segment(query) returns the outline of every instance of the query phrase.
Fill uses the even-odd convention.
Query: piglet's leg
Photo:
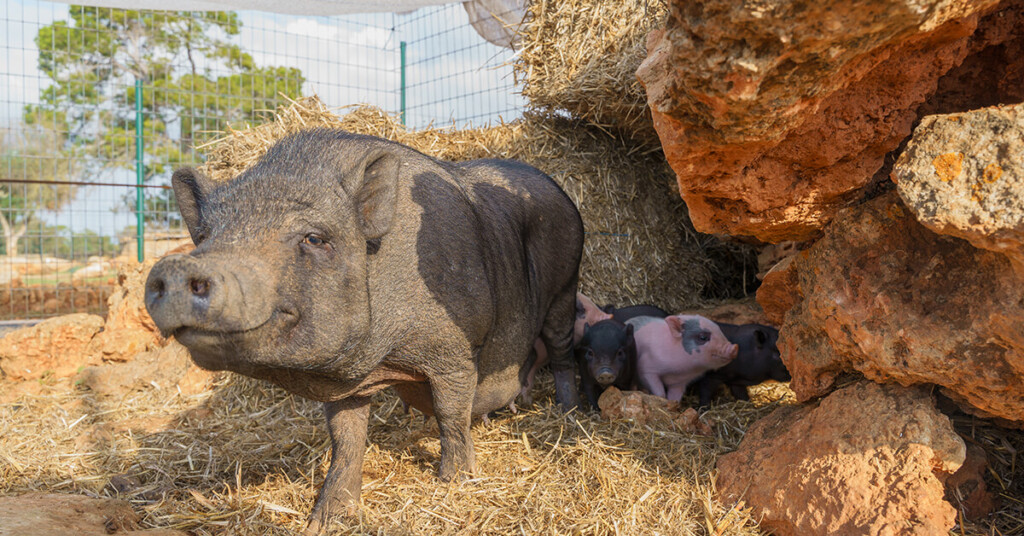
[[[747,387],[743,385],[730,385],[729,388],[731,393],[737,400],[748,401],[750,400],[748,392]]]
[[[320,534],[327,526],[332,517],[345,514],[354,514],[357,507],[361,487],[362,467],[366,444],[367,427],[370,402],[370,397],[352,397],[324,404],[328,429],[332,442],[331,462],[326,477],[305,532],[306,536]]]
[[[436,375],[430,379],[434,409],[439,428],[441,457],[439,471],[439,478],[447,482],[457,476],[459,472],[472,473],[475,468],[475,459],[470,431],[473,399],[477,383],[477,374],[475,370]]]
[[[666,395],[664,395],[668,400],[675,401],[681,401],[684,394],[686,383],[681,383],[679,384],[675,384],[669,387],[668,387]]]
[[[656,375],[649,376],[641,376],[639,382],[642,387],[648,390],[650,394],[661,397],[666,397],[666,392],[665,387],[660,378]]]

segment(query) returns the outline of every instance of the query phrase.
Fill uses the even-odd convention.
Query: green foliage
[[[120,251],[120,247],[110,236],[102,236],[90,230],[74,233],[66,226],[58,225],[37,225],[29,227],[27,233],[19,240],[18,253],[22,255],[52,257],[73,260],[85,261],[92,256],[113,257]],[[0,246],[4,245],[0,240]]]
[[[258,111],[274,109],[282,95],[292,98],[299,96],[305,78],[298,68],[277,66],[258,67],[252,56],[228,40],[240,32],[241,22],[233,12],[162,12],[71,6],[68,21],[58,21],[40,29],[35,39],[40,52],[38,66],[51,82],[40,94],[40,104],[27,106],[23,115],[27,124],[44,125],[61,133],[60,151],[84,163],[88,175],[97,176],[104,168],[119,167],[134,169],[136,157],[135,80],[143,80],[142,98],[145,180],[167,176],[175,165],[198,160],[193,148],[229,126],[253,119]],[[134,208],[134,191],[125,200]]]

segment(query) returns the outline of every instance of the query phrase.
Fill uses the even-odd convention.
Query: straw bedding
[[[659,143],[652,122],[645,91],[636,76],[636,70],[647,55],[646,40],[650,31],[664,26],[668,8],[664,0],[538,0],[530,3],[528,23],[521,30],[520,50],[514,63],[514,71],[532,108],[549,111],[560,110],[636,142],[658,147]]]
[[[550,375],[542,375],[536,405],[517,414],[501,413],[488,424],[475,422],[472,431],[479,467],[474,479],[447,484],[435,478],[439,447],[435,422],[404,413],[397,398],[387,392],[378,395],[372,405],[360,516],[334,529],[336,534],[526,534],[719,535],[750,536],[761,534],[744,504],[721,504],[713,488],[716,457],[736,448],[749,424],[771,411],[777,403],[770,400],[789,391],[781,384],[768,384],[753,391],[753,402],[722,402],[701,416],[715,431],[710,438],[620,421],[609,422],[583,412],[571,423],[556,412]],[[116,496],[132,501],[147,526],[185,530],[192,534],[281,535],[301,531],[329,462],[329,443],[318,404],[288,394],[265,383],[224,372],[209,391],[186,397],[168,387],[103,398],[75,387],[71,381],[48,382],[42,392],[0,407],[0,496],[34,490]],[[1024,435],[966,416],[954,418],[958,431],[986,449],[992,467],[988,485],[1002,496],[1003,508],[985,523],[966,523],[956,534],[1020,534],[1024,527],[1019,451],[1024,448]]]
[[[756,289],[756,253],[752,247],[729,243],[694,231],[676,188],[675,177],[659,151],[646,151],[572,120],[541,114],[528,114],[521,120],[487,128],[461,130],[449,129],[405,130],[397,119],[373,107],[356,107],[339,117],[313,96],[280,108],[273,121],[252,129],[230,131],[222,138],[201,148],[208,156],[202,170],[213,179],[225,182],[253,164],[278,139],[305,128],[324,126],[392,139],[441,160],[461,161],[479,158],[510,158],[530,163],[550,175],[568,194],[580,210],[587,234],[580,278],[582,291],[600,304],[653,303],[671,311],[692,308],[714,300],[740,297]]]

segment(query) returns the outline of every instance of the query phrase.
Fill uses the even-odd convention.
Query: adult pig
[[[583,336],[576,349],[576,354],[584,393],[592,409],[598,410],[598,397],[606,388],[613,385],[622,390],[631,390],[634,380],[636,365],[636,346],[633,334],[634,327],[612,319],[598,322],[592,326],[586,324]]]
[[[612,315],[599,308],[590,298],[578,291],[576,295],[574,328],[573,333],[573,347],[575,348],[583,338],[585,327],[612,318]],[[549,362],[548,352],[542,340],[537,338],[534,345],[534,353],[531,355],[529,365],[522,377],[520,397],[524,404],[532,404],[532,396],[531,391],[535,381],[536,372]]]
[[[269,381],[302,396],[324,402],[333,458],[306,532],[316,534],[330,517],[357,505],[371,394],[392,385],[405,403],[437,418],[441,444],[439,475],[444,481],[475,468],[470,419],[507,405],[520,390],[519,375],[535,339],[541,338],[551,353],[558,400],[567,409],[578,403],[571,345],[578,269],[582,248],[582,223],[574,204],[551,179],[533,167],[512,161],[482,160],[456,164],[439,161],[388,140],[318,128],[290,136],[277,143],[254,166],[229,183],[216,185],[193,169],[178,169],[172,180],[180,212],[197,247],[188,255],[170,255],[154,265],[146,285],[146,306],[160,330],[188,347],[196,364],[208,369],[229,370]]]
[[[777,346],[778,330],[772,327],[759,324],[751,324],[737,325],[725,323],[717,323],[727,339],[739,346],[738,354],[735,360],[720,368],[708,372],[694,383],[699,399],[701,408],[707,406],[720,385],[726,385],[737,400],[750,400],[746,387],[759,384],[769,379],[782,382],[789,381],[791,377],[782,360]]]
[[[688,384],[709,370],[720,368],[736,358],[738,346],[728,341],[716,323],[704,317],[695,315],[671,315],[663,319],[655,317],[636,317],[626,323],[634,326],[634,336],[637,347],[637,383],[652,394],[680,402]]]

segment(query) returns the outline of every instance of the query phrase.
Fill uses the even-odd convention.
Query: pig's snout
[[[724,354],[726,361],[731,361],[735,359],[738,355],[739,350],[739,346],[736,344],[730,344],[727,350]]]
[[[187,255],[173,255],[160,260],[152,269],[145,286],[145,302],[147,309],[157,326],[165,336],[172,334],[181,328],[198,328],[207,331],[229,332],[250,329],[262,324],[271,314],[262,292],[254,288],[246,288],[251,282],[244,269],[235,266],[230,270],[216,262],[210,262]]]

